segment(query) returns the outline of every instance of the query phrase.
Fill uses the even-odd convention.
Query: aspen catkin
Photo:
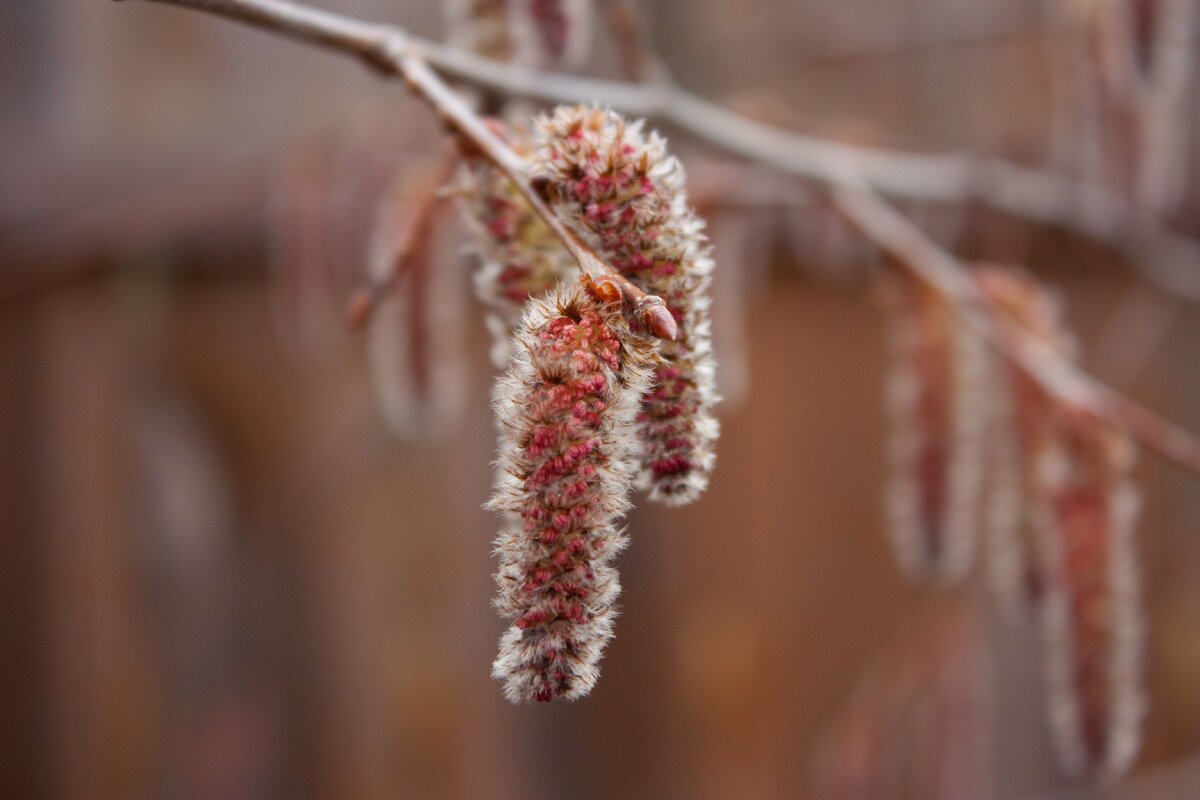
[[[1008,372],[1024,478],[1025,506],[1030,509],[1027,524],[1033,535],[1026,558],[1033,573],[1034,604],[1041,622],[1050,725],[1060,760],[1069,772],[1111,780],[1128,771],[1139,749],[1145,702],[1142,671],[1143,625],[1134,537],[1138,501],[1130,477],[1135,451],[1131,438],[1085,411],[1050,396],[1024,374],[1011,367]],[[1061,352],[1073,349],[1054,303],[1029,275],[1011,270],[991,269],[976,274],[980,287],[1001,311]]]
[[[611,561],[628,540],[618,521],[627,509],[637,450],[635,423],[639,401],[647,387],[654,353],[650,340],[629,330],[622,313],[619,293],[585,282],[559,288],[544,297],[531,300],[518,332],[508,371],[498,384],[495,405],[501,428],[497,487],[488,507],[506,515],[495,549],[499,557],[497,609],[514,624],[503,636],[492,675],[505,682],[505,696],[512,702],[576,699],[587,694],[595,684],[603,647],[611,637],[619,582]]]
[[[678,337],[661,345],[663,363],[656,368],[654,385],[644,398],[638,420],[643,447],[638,486],[650,491],[650,499],[674,506],[694,501],[706,488],[715,457],[713,448],[720,428],[713,414],[715,367],[710,337],[708,292],[713,266],[702,231],[703,224],[687,204],[682,165],[666,153],[665,141],[656,133],[644,134],[641,122],[631,123],[603,108],[561,107],[538,121],[537,155],[533,172],[554,211],[607,261],[646,293],[662,297],[678,326]]]
[[[964,578],[971,566],[977,535],[979,502],[981,497],[987,399],[984,395],[987,360],[983,342],[956,318],[944,299],[914,281],[895,278],[884,287],[890,319],[888,330],[892,369],[887,388],[887,407],[892,428],[890,442],[891,475],[886,498],[890,536],[898,561],[910,578],[952,584]]]

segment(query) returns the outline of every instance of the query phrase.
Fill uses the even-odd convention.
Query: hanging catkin
[[[886,499],[889,532],[895,555],[907,575],[915,580],[952,584],[962,579],[970,568],[976,543],[983,474],[983,444],[988,407],[985,392],[987,358],[983,342],[957,318],[940,296],[909,278],[891,277],[883,289],[889,316],[887,331],[891,370],[887,383],[886,402],[891,428],[889,445],[890,475]]]
[[[555,212],[608,262],[647,293],[661,297],[678,323],[678,337],[661,345],[662,363],[656,368],[654,384],[644,398],[638,421],[643,448],[639,487],[649,490],[651,499],[673,506],[694,501],[706,488],[715,457],[713,448],[720,428],[713,414],[715,371],[710,335],[708,291],[713,267],[702,231],[703,224],[687,204],[682,165],[666,153],[665,141],[655,133],[644,134],[641,123],[629,123],[614,112],[581,106],[559,108],[538,122],[537,154],[533,174]]]
[[[1138,502],[1130,478],[1135,452],[1131,439],[1083,409],[1051,396],[1018,369],[1006,369],[1021,461],[1030,538],[1012,540],[1012,547],[1026,542],[1034,604],[1041,622],[1050,725],[1059,757],[1067,771],[1108,780],[1127,772],[1138,752],[1144,704],[1142,669],[1143,627],[1134,533]],[[1013,270],[991,269],[977,273],[976,282],[1002,313],[1061,352],[1070,352],[1071,338],[1064,330],[1055,304],[1030,276]]]
[[[505,695],[512,702],[576,699],[587,694],[595,684],[603,647],[611,637],[619,582],[611,561],[628,541],[618,522],[627,509],[637,450],[636,415],[650,377],[655,350],[649,340],[629,330],[622,314],[619,292],[610,284],[585,280],[531,300],[518,331],[508,371],[498,384],[495,403],[500,425],[498,484],[488,507],[506,516],[495,548],[499,557],[497,609],[514,624],[503,636],[492,675],[505,682]]]

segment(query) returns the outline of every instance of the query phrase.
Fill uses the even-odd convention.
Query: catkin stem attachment
[[[479,265],[474,280],[476,296],[488,309],[486,324],[493,338],[491,357],[496,366],[503,367],[506,362],[513,333],[520,320],[526,302],[551,290],[558,282],[579,274],[578,266],[553,232],[530,206],[509,178],[491,162],[481,158],[466,158],[460,171],[459,184],[462,218]],[[513,149],[524,157],[527,153],[524,136],[515,132],[509,135]]]

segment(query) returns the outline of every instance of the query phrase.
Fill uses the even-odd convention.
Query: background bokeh
[[[464,308],[464,418],[451,436],[421,440],[395,437],[374,408],[362,337],[338,324],[338,307],[362,274],[355,254],[367,186],[379,164],[431,164],[442,152],[430,114],[397,85],[381,82],[350,60],[187,11],[144,3],[11,0],[0,5],[0,793],[12,798],[945,798],[1081,798],[1111,795],[1061,778],[1048,748],[1035,632],[994,612],[978,582],[951,593],[907,586],[884,536],[883,323],[864,273],[879,257],[819,208],[721,209],[721,180],[754,181],[758,173],[708,170],[714,155],[675,135],[671,140],[707,187],[720,278],[717,335],[727,370],[718,466],[707,496],[681,511],[639,505],[629,522],[633,545],[620,559],[624,610],[594,696],[570,705],[510,707],[487,674],[503,624],[490,607],[494,520],[479,507],[489,493],[493,447],[487,336],[473,300]],[[1057,53],[1080,36],[1077,4],[1025,0],[743,0],[668,0],[645,5],[655,47],[687,88],[778,124],[837,139],[923,151],[974,150],[1045,164],[1064,157],[1053,128]],[[1200,314],[1146,289],[1129,267],[1093,244],[966,207],[905,209],[969,257],[1022,262],[1062,291],[1089,369],[1194,431],[1200,431]],[[1140,766],[1117,798],[1189,798],[1200,792],[1200,479],[1145,454],[1137,472],[1146,500],[1139,532],[1149,627],[1150,712]],[[297,152],[318,162],[301,179],[326,183],[338,274],[324,327],[283,310],[270,255],[272,194]],[[438,3],[329,0],[328,8],[440,36]],[[860,757],[887,776],[885,794],[839,793],[838,776]],[[1183,231],[1200,232],[1196,192],[1189,192],[1171,221]],[[451,243],[442,269],[466,272]]]

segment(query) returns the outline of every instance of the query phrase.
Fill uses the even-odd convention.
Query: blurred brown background
[[[997,619],[975,589],[945,594],[904,584],[883,534],[882,324],[857,264],[874,254],[794,211],[748,222],[725,210],[713,218],[718,264],[744,274],[717,293],[718,314],[744,316],[744,353],[732,332],[718,332],[731,370],[750,381],[725,409],[715,482],[699,504],[676,512],[642,505],[629,521],[634,545],[621,559],[624,611],[594,696],[570,706],[510,707],[487,675],[502,624],[490,607],[493,521],[484,511],[493,448],[485,335],[475,305],[468,306],[466,415],[458,434],[439,442],[401,442],[384,427],[372,403],[361,338],[334,326],[317,349],[291,347],[273,307],[266,222],[279,159],[316,136],[354,164],[358,146],[429,162],[439,153],[428,111],[348,60],[204,16],[150,4],[20,0],[0,4],[0,606],[0,796],[16,798],[794,798],[838,796],[827,775],[873,724],[891,728],[888,762],[897,797],[1033,798],[1105,796],[1061,779],[1048,752],[1033,634]],[[1028,0],[675,1],[646,4],[655,45],[689,89],[801,131],[916,150],[976,150],[1049,161],[1053,49],[1073,35],[1071,6]],[[1198,480],[1146,454],[1139,469],[1152,705],[1140,764],[1122,798],[1200,797],[1200,496]],[[1192,430],[1200,430],[1200,313],[1178,309],[1147,356],[1113,347],[1112,329],[1134,296],[1143,327],[1163,318],[1166,300],[1140,288],[1133,272],[1092,245],[968,209],[957,249],[966,256],[1022,260],[1064,292],[1090,368]],[[438,4],[329,0],[329,8],[439,36]],[[1174,222],[1196,232],[1196,197],[1188,197]],[[898,718],[859,720],[863,707]],[[343,292],[358,280],[350,262]]]

